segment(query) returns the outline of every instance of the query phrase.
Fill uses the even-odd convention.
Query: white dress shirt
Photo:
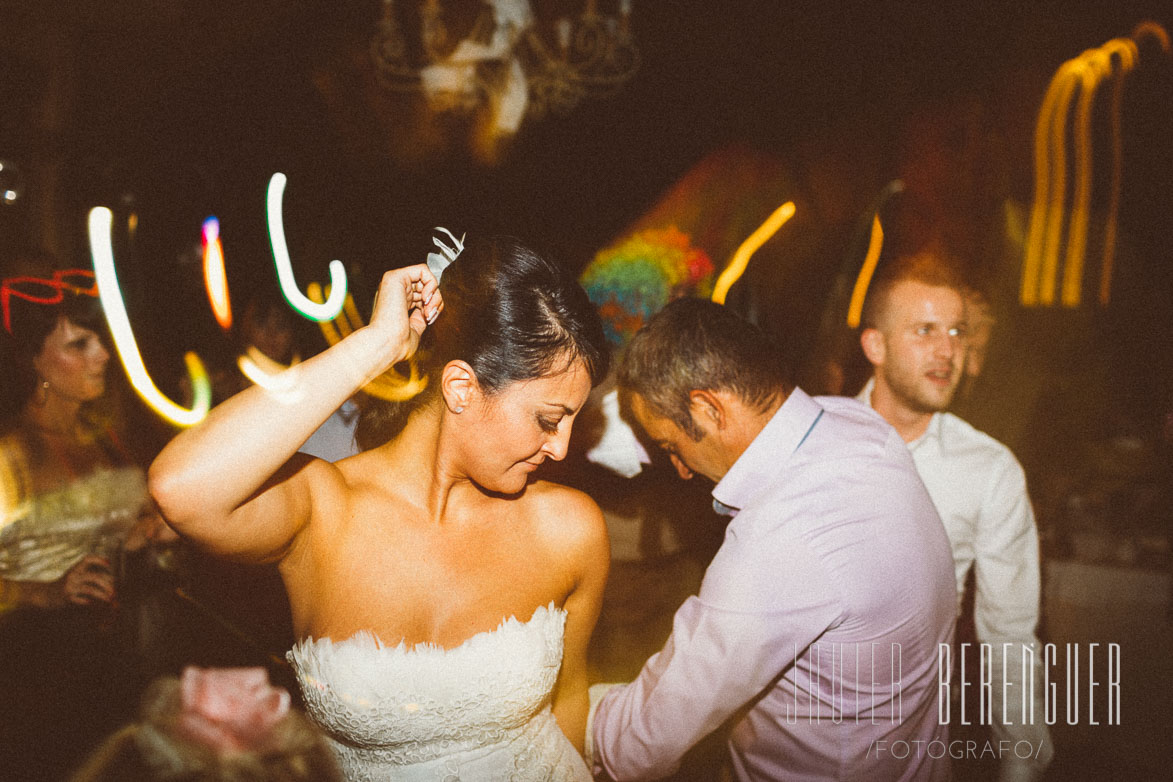
[[[353,401],[348,399],[316,430],[301,447],[298,451],[332,462],[357,454],[359,450],[354,437],[359,412],[359,408]]]
[[[1000,778],[1005,781],[1037,779],[1054,754],[1043,710],[1042,648],[1035,634],[1040,609],[1040,566],[1038,533],[1022,467],[1007,447],[949,412],[934,413],[924,434],[907,444],[919,472],[940,515],[952,548],[959,601],[971,566],[975,573],[975,625],[978,642],[991,644],[993,668],[993,718],[991,726],[995,740],[1026,741],[1033,747],[1028,760],[1018,757],[1029,753],[1004,752],[1000,764]],[[1022,723],[1022,650],[1025,645],[1034,648],[1034,723]],[[856,398],[870,405],[874,379],[869,382]],[[1008,644],[1006,660],[1002,661],[1003,644]],[[975,712],[967,717],[974,723],[980,715]],[[1009,686],[1003,690],[1003,671]]]

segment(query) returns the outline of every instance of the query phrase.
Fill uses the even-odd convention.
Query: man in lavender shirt
[[[774,347],[762,333],[717,304],[691,299],[674,302],[653,318],[628,347],[618,376],[633,415],[650,440],[665,450],[683,479],[699,474],[715,482],[714,507],[732,517],[723,544],[707,570],[698,596],[690,597],[677,612],[669,641],[632,683],[611,689],[594,710],[590,735],[595,773],[619,780],[655,779],[671,774],[689,748],[729,719],[731,767],[738,780],[944,780],[950,775],[947,726],[938,725],[938,645],[951,641],[956,600],[950,549],[942,524],[899,435],[877,415],[854,399],[813,398],[787,383]]]

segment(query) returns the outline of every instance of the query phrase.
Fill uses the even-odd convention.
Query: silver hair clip
[[[450,237],[454,246],[450,247],[444,243],[437,237],[433,237],[434,244],[439,248],[440,252],[433,252],[428,254],[426,264],[438,282],[443,272],[459,255],[463,251],[465,234],[458,240],[447,228],[435,227],[435,231],[442,231]]]

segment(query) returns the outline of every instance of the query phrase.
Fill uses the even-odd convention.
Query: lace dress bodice
[[[561,663],[566,613],[552,604],[537,609],[527,623],[508,618],[495,630],[479,633],[451,650],[423,643],[409,648],[403,643],[391,648],[366,631],[344,641],[302,639],[287,655],[297,674],[309,714],[331,739],[349,782],[394,780],[591,782],[585,764],[559,728],[550,710],[551,695]]]

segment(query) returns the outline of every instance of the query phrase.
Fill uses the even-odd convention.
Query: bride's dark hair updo
[[[513,383],[557,372],[582,359],[595,385],[606,376],[610,358],[599,315],[583,290],[570,274],[507,236],[469,240],[459,257],[442,272],[440,288],[445,308],[437,320],[425,330],[417,353],[420,373],[428,377],[427,389],[407,402],[389,402],[373,397],[364,404],[356,429],[356,442],[364,450],[382,445],[401,431],[412,411],[428,403],[439,391],[440,372],[449,361],[461,359],[471,366],[481,389],[491,396]]]

